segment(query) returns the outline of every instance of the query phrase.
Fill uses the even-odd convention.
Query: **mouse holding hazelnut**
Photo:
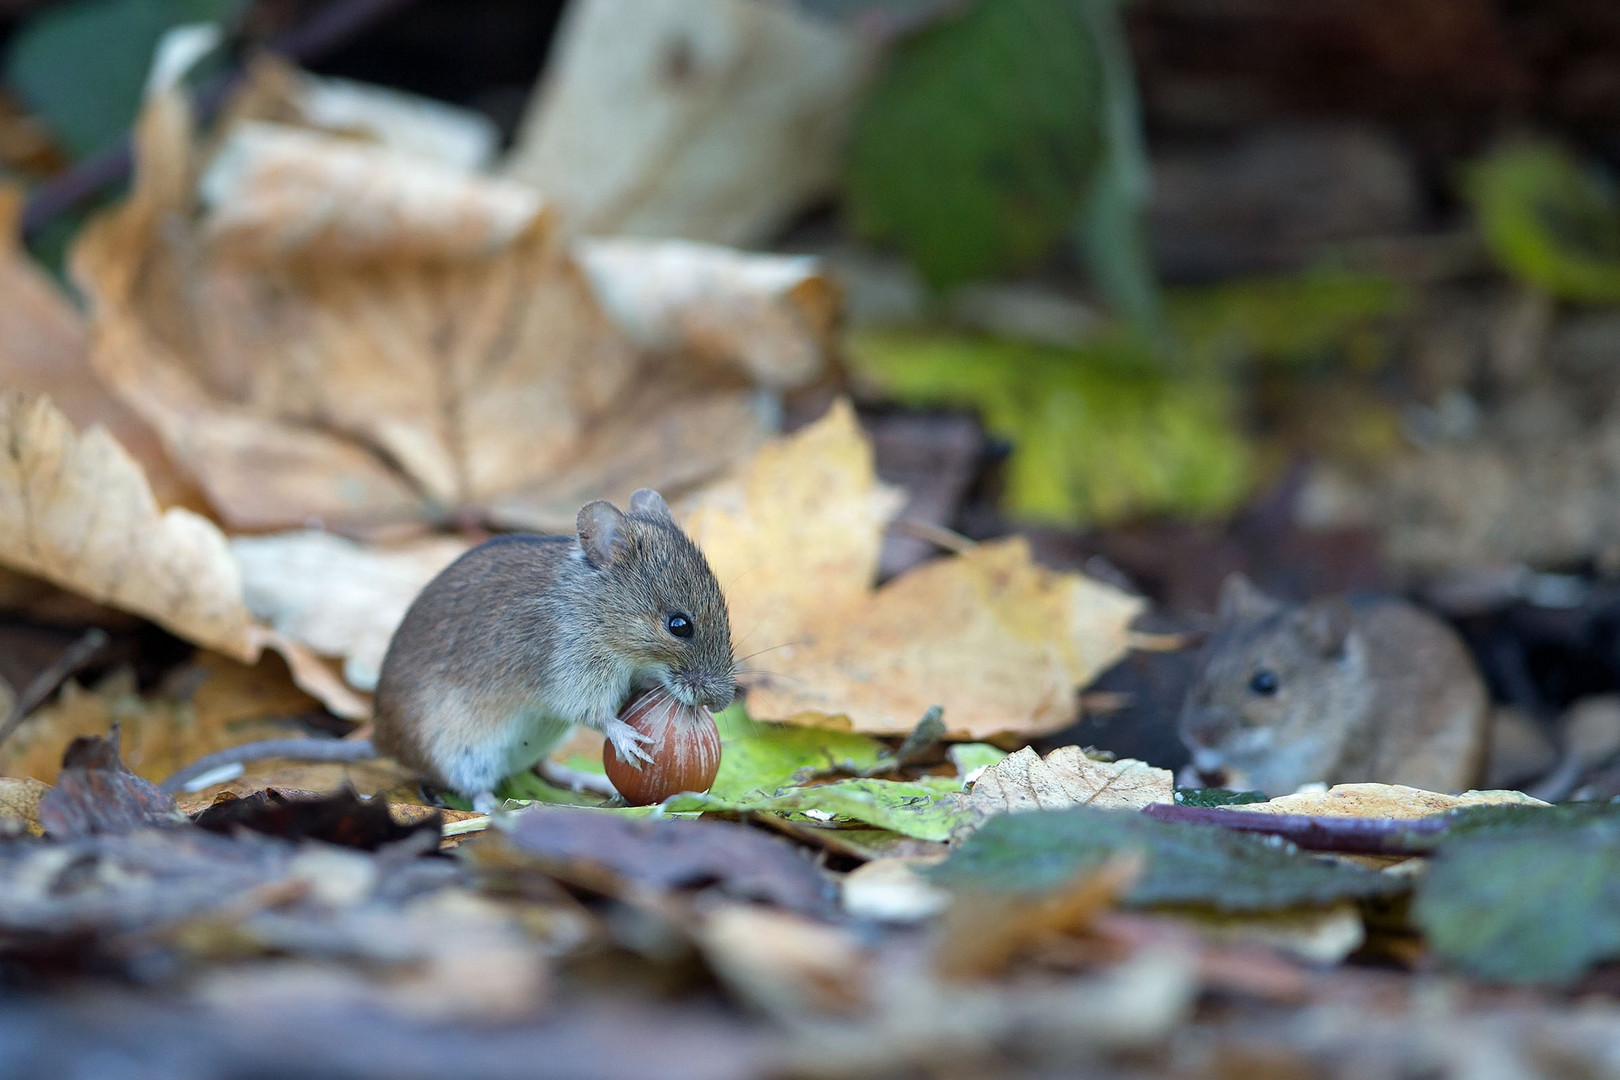
[[[1487,746],[1488,695],[1482,680],[1458,635],[1437,617],[1401,600],[1326,598],[1303,605],[1286,604],[1267,595],[1238,573],[1223,582],[1217,627],[1204,645],[1197,675],[1178,719],[1179,735],[1193,757],[1182,784],[1261,790],[1272,796],[1288,794],[1308,783],[1381,782],[1444,792],[1460,791],[1477,783]]]
[[[208,756],[164,783],[171,791],[220,766],[273,757],[352,762],[386,754],[431,782],[456,792],[487,812],[499,782],[540,763],[577,723],[601,732],[619,759],[634,764],[652,761],[650,741],[618,715],[629,699],[640,691],[660,687],[682,705],[722,709],[733,699],[736,672],[725,598],[702,552],[680,528],[660,494],[644,488],[633,493],[626,512],[605,501],[590,502],[578,512],[576,537],[504,534],[469,550],[439,573],[417,596],[393,636],[378,679],[372,740],[285,739],[236,747]]]

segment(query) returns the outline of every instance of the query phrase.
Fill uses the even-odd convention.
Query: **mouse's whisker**
[[[738,671],[735,676],[740,685],[748,685],[742,682],[743,678],[756,676],[782,679],[800,683],[804,681],[801,677],[788,673],[766,669],[751,668],[746,670]]]
[[[755,651],[736,659],[734,666],[736,670],[742,670],[740,665],[753,657],[775,650],[792,646],[810,644],[810,639],[801,639],[785,642]]]

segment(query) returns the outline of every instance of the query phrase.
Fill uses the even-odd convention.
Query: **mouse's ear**
[[[1336,658],[1343,654],[1347,640],[1353,627],[1353,614],[1351,608],[1342,598],[1334,597],[1314,601],[1305,607],[1299,615],[1306,640],[1324,658]]]
[[[672,513],[666,502],[658,492],[651,489],[643,488],[632,493],[629,502],[629,509],[631,513],[657,517],[673,521]]]
[[[1224,579],[1220,592],[1217,611],[1218,619],[1223,623],[1238,622],[1268,617],[1280,611],[1284,605],[1264,592],[1245,575],[1240,572],[1233,572]]]
[[[599,568],[609,568],[622,555],[626,517],[613,504],[604,500],[597,500],[587,504],[579,511],[576,522],[579,542],[588,562]]]

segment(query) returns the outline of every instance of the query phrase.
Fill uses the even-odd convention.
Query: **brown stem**
[[[46,668],[37,674],[24,690],[17,695],[0,726],[0,746],[8,739],[27,716],[46,700],[71,676],[81,668],[108,643],[108,635],[98,628],[91,628]]]

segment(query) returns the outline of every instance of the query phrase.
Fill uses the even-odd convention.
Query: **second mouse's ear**
[[[672,513],[666,502],[658,492],[651,489],[643,488],[632,493],[629,502],[629,508],[631,513],[657,517],[673,521]]]
[[[1224,579],[1220,592],[1217,613],[1219,620],[1223,623],[1237,622],[1265,618],[1280,611],[1284,606],[1281,602],[1266,594],[1245,575],[1240,572],[1233,572]]]
[[[597,500],[587,504],[579,511],[576,522],[579,542],[588,562],[601,569],[612,566],[623,550],[625,515],[609,501]]]

